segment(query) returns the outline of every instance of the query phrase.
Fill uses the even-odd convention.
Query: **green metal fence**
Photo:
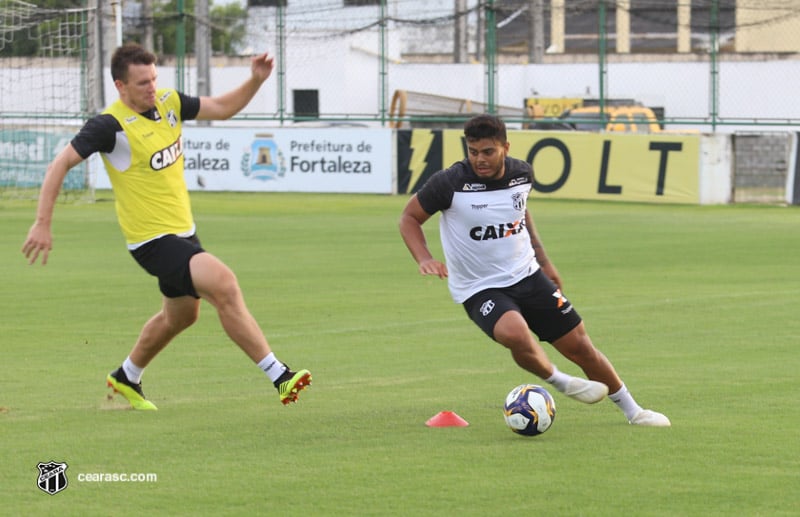
[[[279,57],[274,83],[260,101],[247,108],[238,119],[290,123],[307,121],[367,123],[380,126],[457,125],[477,110],[500,113],[510,122],[530,126],[532,113],[525,110],[528,99],[547,107],[562,99],[574,99],[577,104],[599,106],[599,118],[578,119],[603,128],[609,121],[606,106],[629,102],[652,108],[660,127],[709,131],[749,128],[783,129],[800,127],[800,107],[791,100],[800,78],[800,0],[507,0],[295,0],[288,2],[275,0],[270,7],[250,7],[247,11],[249,45],[243,44],[242,54],[267,46]],[[119,32],[125,40],[136,39],[143,24],[151,23],[155,14],[142,11],[116,18],[113,3],[88,0],[84,9],[44,9],[19,0],[0,0],[3,15],[0,28],[0,112],[5,124],[42,119],[81,119],[102,109],[108,51],[115,45],[113,35]],[[193,41],[188,41],[189,28],[212,23],[196,14],[196,1],[177,0],[174,11],[159,13],[176,23],[176,55],[162,57],[165,67],[174,67],[174,87],[197,94],[197,81],[203,75]],[[244,57],[214,56],[211,73],[246,71],[247,61]],[[297,91],[317,92],[319,106],[310,112],[298,106]],[[405,92],[406,106],[395,102],[398,92]],[[538,38],[545,49],[534,48]],[[29,46],[35,53],[22,55]]]

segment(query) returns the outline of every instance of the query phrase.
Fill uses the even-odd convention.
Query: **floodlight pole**
[[[604,132],[607,124],[607,115],[605,109],[605,96],[607,69],[606,58],[607,60],[607,49],[606,45],[607,41],[606,24],[606,0],[601,0],[599,4],[598,21],[598,42],[599,96],[599,108],[601,125],[599,129]]]
[[[379,108],[381,124],[384,127],[387,119],[387,85],[388,81],[387,62],[387,18],[386,14],[387,0],[380,0],[380,13],[379,36],[380,42],[379,65]]]
[[[178,0],[177,2],[178,22],[176,28],[176,47],[175,51],[176,63],[175,71],[176,75],[175,83],[177,91],[185,91],[184,86],[185,48],[185,27],[184,4],[184,0]]]
[[[209,96],[211,91],[210,78],[211,31],[210,30],[209,7],[209,0],[196,0],[195,5],[195,36],[194,40],[197,84],[196,96]],[[197,121],[198,126],[210,126],[212,121],[206,120]]]
[[[494,0],[488,0],[486,6],[486,47],[485,51],[486,61],[486,77],[487,81],[486,88],[487,111],[493,114],[496,110],[496,76],[497,72],[496,53],[496,18],[494,6]]]
[[[286,2],[280,1],[277,4],[277,24],[278,52],[277,67],[278,65],[277,84],[278,110],[279,120],[282,126],[286,118],[286,101],[285,97],[286,83],[286,64],[285,66],[286,50],[285,19],[285,8]]]
[[[712,0],[711,5],[709,34],[710,38],[710,57],[711,103],[710,109],[711,113],[711,122],[712,132],[716,132],[718,114],[719,74],[718,63],[717,59],[719,50],[719,23],[718,12],[719,4],[718,0]]]

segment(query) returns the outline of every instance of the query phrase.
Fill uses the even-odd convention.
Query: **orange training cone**
[[[469,423],[454,412],[450,411],[442,411],[429,419],[425,424],[429,427],[465,427],[469,425]]]

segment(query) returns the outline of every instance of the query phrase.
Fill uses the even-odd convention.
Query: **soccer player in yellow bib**
[[[224,94],[211,97],[192,97],[173,89],[157,89],[156,56],[137,44],[127,44],[115,50],[111,62],[111,75],[120,97],[102,113],[90,119],[48,166],[41,189],[35,220],[21,250],[32,265],[40,256],[42,265],[46,264],[52,245],[51,221],[57,197],[67,172],[95,152],[101,154],[114,191],[117,216],[131,255],[149,273],[157,278],[163,298],[162,309],[145,323],[130,353],[121,366],[106,377],[108,386],[125,397],[134,409],[155,410],[156,406],[144,396],[141,386],[143,370],[170,341],[198,319],[201,298],[206,300],[216,309],[225,332],[272,381],[283,404],[296,402],[299,392],[311,384],[311,373],[305,369],[294,371],[277,359],[257,322],[248,310],[235,275],[221,260],[203,249],[197,237],[184,175],[181,129],[184,120],[225,120],[235,115],[247,105],[274,70],[274,58],[265,53],[251,58],[251,76],[238,87]]]

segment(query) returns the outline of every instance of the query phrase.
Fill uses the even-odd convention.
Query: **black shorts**
[[[189,265],[190,259],[195,255],[204,251],[196,235],[189,237],[179,237],[175,235],[166,235],[146,243],[135,250],[131,250],[131,254],[140,266],[152,275],[158,278],[159,288],[163,295],[169,298],[175,298],[188,295],[199,298],[192,282]]]
[[[509,287],[488,289],[477,293],[465,301],[463,305],[470,318],[490,337],[494,340],[494,327],[502,315],[509,311],[517,311],[522,315],[531,331],[535,333],[539,340],[551,343],[569,332],[580,324],[581,318],[570,302],[562,295],[557,287],[541,270],[537,270],[534,274]]]

